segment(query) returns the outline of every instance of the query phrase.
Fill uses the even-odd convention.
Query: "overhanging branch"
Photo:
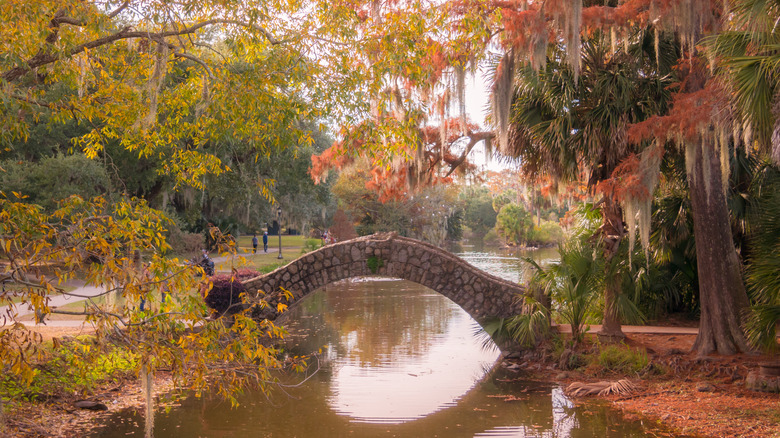
[[[473,133],[469,132],[466,136],[470,139],[463,153],[454,161],[450,163],[450,169],[445,176],[446,177],[450,176],[465,160],[468,155],[475,146],[481,141],[493,138],[496,135],[491,132],[481,132]]]
[[[91,41],[74,46],[63,55],[52,51],[41,51],[30,59],[23,65],[15,67],[2,74],[2,78],[7,82],[13,82],[28,72],[63,59],[70,58],[85,51],[113,43],[121,40],[137,38],[159,41],[169,37],[193,34],[200,29],[209,26],[223,24],[230,24],[249,28],[261,33],[268,42],[273,45],[283,44],[285,40],[276,39],[270,32],[259,26],[235,20],[223,19],[212,19],[197,23],[183,29],[160,32],[151,32],[135,31],[129,26],[123,28],[119,31]],[[52,23],[55,30],[52,34],[56,36],[56,30],[57,23],[70,23],[71,18],[54,16]]]

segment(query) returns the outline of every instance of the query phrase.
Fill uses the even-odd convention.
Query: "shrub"
[[[205,240],[203,234],[199,233],[192,233],[183,231],[175,225],[171,225],[169,231],[168,243],[171,245],[171,250],[173,254],[184,256],[200,252],[205,246]]]
[[[623,374],[636,374],[648,367],[649,361],[647,354],[645,350],[636,350],[629,347],[624,344],[614,345],[602,346],[597,354],[591,362],[600,367],[605,371]]]
[[[33,400],[60,396],[64,393],[77,394],[90,391],[98,384],[120,376],[130,376],[137,365],[137,355],[127,350],[113,349],[99,353],[94,348],[94,339],[78,337],[54,342],[55,347],[48,349],[43,363],[38,365],[40,370],[57,370],[57,372],[37,372],[32,375],[30,381],[25,381],[10,373],[0,374],[0,393],[13,400]]]
[[[304,240],[304,244],[301,250],[301,254],[306,254],[310,252],[314,251],[322,247],[322,243],[321,239],[317,238],[308,238]]]
[[[376,274],[379,268],[383,267],[385,265],[384,264],[383,260],[375,256],[372,256],[368,258],[366,262],[369,269],[372,274]]]
[[[558,243],[562,241],[564,237],[563,231],[559,224],[554,222],[543,221],[540,226],[534,226],[530,233],[529,240],[530,242],[541,245],[548,245]]]
[[[249,268],[240,268],[235,271],[234,276],[240,281],[244,281],[261,275],[261,273],[256,270]]]
[[[234,313],[240,309],[240,305],[242,301],[241,296],[246,290],[241,280],[238,276],[230,274],[218,274],[210,278],[212,285],[211,289],[206,292],[204,298],[205,303],[219,314]]]

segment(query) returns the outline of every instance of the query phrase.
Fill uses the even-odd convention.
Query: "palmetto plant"
[[[538,278],[547,294],[551,295],[553,308],[555,313],[561,321],[571,325],[572,335],[572,340],[575,345],[583,340],[588,315],[592,312],[602,289],[604,271],[601,258],[595,253],[594,249],[580,241],[575,240],[563,243],[559,247],[561,261],[537,272]]]
[[[552,318],[571,325],[573,342],[575,345],[582,341],[588,316],[592,314],[602,291],[604,274],[603,260],[598,254],[598,248],[593,245],[589,238],[598,225],[600,218],[597,210],[590,205],[584,205],[579,208],[575,217],[577,221],[574,231],[568,240],[559,244],[560,261],[543,268],[530,258],[524,260],[534,267],[534,273],[530,281],[530,287],[540,288],[543,295],[550,299],[550,309],[545,308],[539,301],[531,301],[534,311],[527,315],[521,315],[508,319],[507,330],[514,339],[522,343],[528,343],[535,340],[535,336],[542,332],[552,313]]]
[[[746,130],[745,135],[747,143],[753,136],[763,151],[770,152],[774,163],[780,163],[780,127],[777,116],[780,105],[780,32],[780,0],[735,0],[732,4],[732,18],[730,30],[724,31],[708,40],[710,47],[723,61],[724,70],[733,90],[733,97],[738,119],[745,122]]]
[[[746,335],[752,344],[770,351],[776,351],[778,347],[776,339],[777,325],[780,319],[780,173],[776,168],[768,166],[758,173],[754,186],[757,192],[757,198],[753,205],[750,220],[750,235],[751,255],[748,261],[747,274],[747,282],[752,301],[751,312],[746,321]]]
[[[581,61],[582,66],[578,79],[566,61],[563,48],[554,45],[549,49],[547,66],[537,72],[528,66],[518,69],[512,90],[500,90],[500,81],[496,85],[495,94],[514,93],[508,127],[508,141],[501,145],[503,155],[520,158],[524,172],[529,176],[545,175],[560,181],[584,181],[594,192],[598,184],[610,178],[614,169],[632,154],[643,151],[643,145],[635,145],[626,141],[626,128],[628,124],[639,122],[655,114],[664,113],[669,97],[668,86],[672,79],[667,61],[666,56],[656,58],[650,38],[642,30],[629,37],[626,52],[613,50],[607,38],[597,34],[582,42]],[[599,253],[603,267],[616,255],[621,240],[628,234],[623,224],[625,218],[615,193],[605,190],[601,203],[602,225],[596,232],[604,247]],[[620,299],[618,278],[608,277],[604,283],[605,307],[603,332],[609,336],[623,337],[616,311]],[[676,49],[666,40],[662,40],[663,53],[676,53]]]

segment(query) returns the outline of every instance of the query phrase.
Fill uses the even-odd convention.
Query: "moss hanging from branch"
[[[597,187],[598,192],[603,193],[605,197],[615,199],[622,207],[626,225],[626,232],[629,238],[629,264],[631,262],[637,231],[639,235],[641,244],[649,261],[649,238],[651,226],[651,210],[653,193],[659,181],[661,159],[664,152],[663,141],[657,140],[653,145],[646,148],[639,154],[631,154],[619,163],[609,178],[599,183]]]
[[[513,49],[505,53],[498,66],[495,77],[495,81],[493,85],[493,115],[495,127],[498,132],[498,142],[500,151],[507,150],[508,146],[509,126],[509,121],[513,94],[515,65]]]
[[[464,64],[460,63],[456,63],[454,67],[455,83],[455,93],[458,106],[459,117],[461,124],[461,132],[465,132],[467,121],[465,95],[465,83],[466,69]]]
[[[156,123],[159,100],[159,95],[167,70],[167,65],[169,54],[169,49],[167,44],[162,43],[158,43],[156,53],[155,60],[152,72],[147,82],[145,92],[147,99],[147,113],[140,121],[140,128],[147,129]]]
[[[577,84],[581,66],[581,38],[580,38],[582,19],[582,0],[566,0],[562,2],[563,24],[563,34],[566,50],[567,60],[574,74],[574,82]]]

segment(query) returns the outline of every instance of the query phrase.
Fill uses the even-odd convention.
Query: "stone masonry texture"
[[[399,278],[423,285],[449,298],[478,321],[488,317],[509,317],[523,312],[523,298],[525,287],[499,278],[478,269],[456,256],[435,246],[391,233],[380,233],[326,246],[303,256],[270,273],[243,281],[251,301],[265,300],[268,306],[253,306],[252,314],[254,318],[274,320],[278,317],[277,304],[294,305],[309,294],[331,283],[349,278],[374,276]],[[292,295],[292,300],[286,297],[284,291]]]

